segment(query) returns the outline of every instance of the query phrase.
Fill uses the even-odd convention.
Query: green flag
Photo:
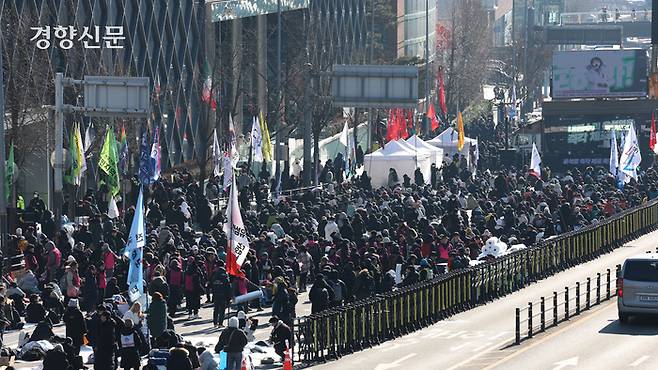
[[[8,159],[6,160],[5,177],[5,196],[7,201],[9,200],[12,187],[14,172],[14,147],[12,142],[10,148]]]
[[[104,144],[101,151],[99,162],[99,167],[105,174],[105,180],[112,196],[116,196],[119,192],[120,187],[119,183],[118,160],[117,145],[113,127],[108,127]]]
[[[71,184],[75,183],[76,172],[78,171],[78,166],[76,154],[77,152],[76,147],[76,143],[74,137],[74,128],[70,129],[69,141],[69,145],[68,154],[71,163],[69,171],[64,175],[64,179],[67,183]]]

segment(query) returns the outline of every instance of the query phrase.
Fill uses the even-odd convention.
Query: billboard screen
[[[647,58],[646,51],[639,49],[625,50],[598,50],[557,52],[553,53],[552,70],[553,77],[552,86],[552,97],[556,99],[610,97],[644,97],[647,93]]]
[[[277,0],[218,0],[213,2],[211,6],[212,14],[212,22],[218,22],[267,14],[276,13],[278,10],[278,4]],[[290,11],[309,7],[310,0],[281,0],[281,11]]]

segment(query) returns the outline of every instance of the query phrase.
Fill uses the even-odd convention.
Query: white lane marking
[[[454,352],[459,350],[472,344],[470,343],[472,342],[463,342],[459,344],[450,348],[450,351]]]
[[[472,349],[471,352],[476,353],[477,353],[483,350],[491,345],[491,342],[487,342],[483,344],[482,345]]]
[[[454,370],[480,357],[485,354],[497,349],[512,342],[515,338],[508,338],[491,346],[476,354],[445,370]]]
[[[557,365],[552,369],[555,370],[559,370],[563,369],[567,367],[576,367],[578,364],[579,357],[576,356],[562,361],[555,362],[554,365]]]
[[[647,360],[648,360],[650,356],[646,355],[641,357],[640,358],[629,365],[631,367],[637,367],[639,366]]]
[[[375,370],[385,370],[394,368],[399,367],[401,363],[417,355],[416,353],[411,353],[407,355],[400,358],[395,361],[390,363],[386,363],[378,364],[375,368]]]

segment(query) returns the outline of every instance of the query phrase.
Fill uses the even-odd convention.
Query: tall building
[[[425,60],[426,24],[429,24],[429,29],[430,61],[434,56],[435,48],[437,17],[437,0],[397,0],[397,54],[399,58],[408,57],[418,57]]]

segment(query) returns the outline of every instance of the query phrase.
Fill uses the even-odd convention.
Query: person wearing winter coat
[[[27,323],[38,323],[42,321],[46,318],[47,312],[43,305],[36,294],[32,294],[30,297],[30,302],[26,308],[25,313],[25,319]]]
[[[116,336],[118,329],[118,323],[120,326],[120,319],[114,317],[109,311],[102,311],[100,314],[100,320],[98,324],[98,336],[95,340],[94,355],[94,370],[115,370],[115,354],[117,350]]]
[[[83,309],[87,312],[93,311],[97,305],[99,300],[99,289],[98,272],[96,266],[92,264],[88,268],[86,273],[84,276],[84,283],[82,287],[83,302]]]
[[[208,350],[204,350],[199,357],[200,365],[201,365],[199,370],[217,370],[219,365],[214,359],[213,356],[212,352]]]
[[[312,304],[311,309],[311,313],[314,314],[322,311],[328,308],[331,301],[333,301],[333,291],[326,281],[323,274],[317,274],[316,279],[314,283],[309,292],[309,298]]]
[[[194,257],[190,256],[187,261],[188,265],[185,271],[185,290],[186,306],[188,313],[188,319],[195,319],[199,318],[198,311],[199,313],[201,295],[203,290],[202,281],[203,280],[202,273],[199,268]]]
[[[167,273],[167,281],[169,285],[170,294],[167,298],[167,304],[169,313],[173,316],[175,316],[178,306],[181,302],[183,293],[184,276],[179,260],[174,260],[170,262],[170,268]]]
[[[18,283],[18,287],[23,291],[28,294],[40,294],[41,292],[38,287],[39,286],[39,282],[36,276],[32,270],[26,270],[26,272],[19,278]]]
[[[225,270],[222,266],[214,272],[211,278],[211,284],[212,294],[214,299],[213,304],[213,322],[215,327],[222,327],[223,325],[226,309],[229,305],[231,298],[231,285]]]
[[[227,370],[241,370],[242,366],[242,360],[244,348],[248,342],[246,334],[238,328],[239,324],[239,321],[237,317],[230,317],[228,324],[228,328],[222,332],[215,348],[216,353],[223,351],[227,353]]]
[[[79,308],[78,301],[77,299],[70,299],[68,303],[68,307],[65,312],[63,317],[63,321],[66,327],[66,337],[71,338],[76,356],[79,355],[80,348],[83,344],[84,340],[83,339],[87,331],[85,319]]]
[[[55,245],[51,240],[46,243],[46,264],[45,281],[50,282],[55,281],[57,277],[57,273],[60,267],[61,261],[61,253],[59,249]]]
[[[155,292],[152,297],[152,301],[148,309],[147,316],[147,323],[151,336],[156,339],[161,336],[163,332],[167,329],[167,308],[161,293]]]
[[[57,344],[54,349],[48,351],[45,355],[43,361],[43,370],[72,370],[73,368],[68,360],[67,354],[65,352],[61,344]]]
[[[132,369],[139,370],[141,360],[139,351],[143,344],[142,341],[143,337],[138,331],[139,329],[134,325],[132,320],[128,319],[125,319],[120,329],[119,353],[121,358],[120,366],[125,370]]]
[[[294,344],[293,339],[293,333],[291,329],[283,322],[279,318],[275,317],[270,318],[269,323],[273,328],[269,340],[273,345],[276,353],[280,356],[282,361],[284,360],[285,351],[288,346],[292,347]]]
[[[189,356],[190,354],[188,350],[184,348],[180,347],[174,347],[169,350],[170,355],[167,360],[166,367],[167,370],[193,370],[192,363]]]

